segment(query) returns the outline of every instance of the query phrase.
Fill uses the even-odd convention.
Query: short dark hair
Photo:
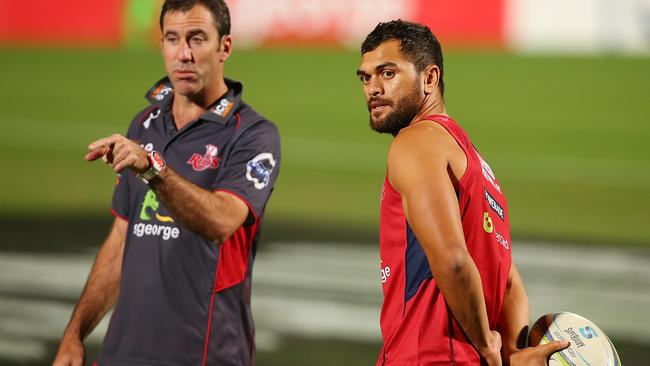
[[[440,70],[439,88],[444,97],[443,64],[443,57],[440,43],[430,29],[426,26],[416,23],[400,20],[379,23],[367,36],[361,46],[361,51],[362,55],[375,49],[383,43],[389,40],[399,40],[401,43],[401,51],[415,66],[418,72],[424,71],[428,65],[435,64]]]
[[[159,21],[161,31],[163,28],[163,21],[165,16],[168,12],[179,11],[184,12],[188,11],[197,5],[203,5],[211,12],[215,22],[219,37],[230,34],[231,22],[229,8],[223,0],[165,0],[162,7]]]

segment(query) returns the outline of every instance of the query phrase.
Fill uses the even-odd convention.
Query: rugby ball
[[[569,312],[559,312],[546,314],[538,319],[533,325],[528,338],[528,346],[534,346],[558,340],[567,340],[571,343],[568,348],[552,355],[548,361],[548,366],[564,366],[568,365],[581,366],[620,366],[621,362],[615,347],[605,333],[591,321],[579,315]]]

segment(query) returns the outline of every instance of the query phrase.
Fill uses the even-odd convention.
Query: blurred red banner
[[[416,7],[413,20],[429,26],[444,45],[459,46],[494,46],[501,47],[506,43],[505,16],[505,0],[417,0]]]
[[[401,18],[425,24],[429,26],[445,46],[478,46],[501,47],[505,42],[505,0],[226,0],[231,10],[233,34],[238,45],[250,46],[283,44],[317,46],[328,45],[341,45],[357,48],[359,44],[378,22]],[[129,0],[0,0],[0,43],[68,44],[121,45],[125,39],[125,30]],[[139,0],[152,2],[151,6],[158,7],[159,0]]]
[[[505,41],[504,12],[505,0],[276,0],[270,1],[248,0],[227,0],[233,17],[233,34],[236,40],[251,45],[297,44],[339,44],[357,47],[360,42],[374,27],[378,22],[402,18],[428,25],[446,46],[479,46],[483,45],[500,47]]]
[[[0,0],[0,42],[6,43],[69,44],[117,45],[121,43],[123,23],[124,4],[126,0],[63,0],[59,1],[45,0]]]

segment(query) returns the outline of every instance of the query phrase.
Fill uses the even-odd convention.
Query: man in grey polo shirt
[[[102,365],[251,365],[253,359],[254,331],[250,308],[251,273],[263,213],[279,171],[280,153],[279,135],[275,126],[241,100],[242,84],[224,77],[224,64],[232,50],[229,10],[223,0],[166,0],[161,11],[161,49],[167,76],[154,85],[145,95],[151,104],[135,116],[125,136],[114,134],[90,143],[86,160],[103,159],[119,176],[111,205],[115,220],[109,235],[99,251],[84,289],[64,333],[54,366],[81,365],[85,357],[83,340],[111,308],[115,307],[97,364]]]

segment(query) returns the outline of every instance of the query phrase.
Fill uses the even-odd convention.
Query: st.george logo
[[[146,237],[158,237],[165,241],[173,239],[178,239],[180,235],[180,230],[178,227],[148,222],[136,222],[133,226],[133,235],[139,238]],[[161,207],[156,195],[152,190],[148,190],[143,200],[139,218],[142,221],[151,221],[154,217],[159,222],[168,224],[175,223],[172,217],[159,214],[158,212]]]
[[[147,221],[152,219],[150,212],[154,213],[157,220],[161,222],[175,222],[170,216],[164,216],[159,214],[158,211],[160,205],[155,194],[152,190],[148,190],[143,201],[140,216],[140,220]]]
[[[195,152],[186,163],[190,164],[195,171],[203,171],[207,169],[218,169],[220,162],[220,158],[217,157],[218,153],[218,147],[210,144],[205,146],[206,148],[206,152],[203,156]]]
[[[261,153],[256,156],[247,163],[246,168],[246,178],[253,183],[256,189],[260,190],[266,187],[269,183],[271,174],[276,163],[272,154],[270,153]]]
[[[391,270],[389,266],[388,265],[384,266],[383,267],[383,262],[384,261],[380,260],[380,264],[381,282],[383,284],[385,284],[388,280],[391,274]]]

